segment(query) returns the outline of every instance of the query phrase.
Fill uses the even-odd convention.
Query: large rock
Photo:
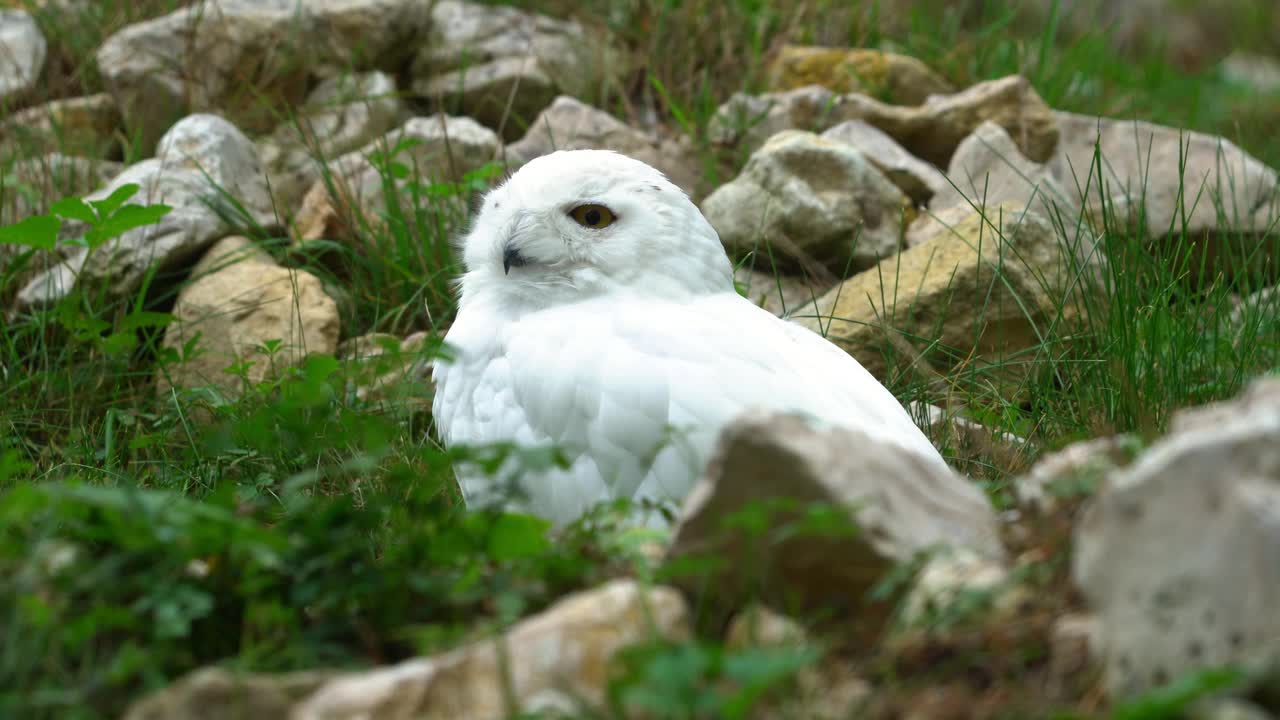
[[[109,297],[124,297],[136,289],[151,268],[172,269],[194,259],[214,241],[226,235],[231,228],[226,218],[213,208],[218,207],[222,193],[236,199],[254,223],[268,227],[274,224],[265,178],[254,144],[229,122],[215,115],[194,115],[180,121],[160,140],[155,157],[128,167],[103,188],[88,196],[88,200],[104,199],[126,184],[136,184],[141,188],[128,202],[132,204],[166,204],[173,209],[157,223],[133,229],[90,253],[81,247],[64,263],[36,277],[19,292],[18,303],[24,307],[58,301],[78,285],[100,287]]]
[[[1102,488],[1081,516],[1075,530],[1072,576],[1100,619],[1099,640],[1107,686],[1114,697],[1129,696],[1171,682],[1194,670],[1231,665],[1261,670],[1280,663],[1280,533],[1280,378],[1255,381],[1242,396],[1231,402],[1178,414],[1169,434],[1154,444],[1134,463],[1107,476]]]
[[[301,197],[320,177],[325,162],[364,146],[390,131],[402,122],[407,112],[404,102],[399,98],[394,77],[376,71],[354,76],[341,76],[325,80],[310,93],[297,118],[282,122],[271,135],[258,142],[264,165],[271,179],[271,190],[281,206],[293,208]]]
[[[702,203],[703,212],[731,253],[755,251],[766,257],[771,246],[773,258],[788,270],[814,265],[843,278],[849,270],[860,271],[897,252],[901,241],[904,214],[911,201],[856,148],[801,131],[782,131],[753,154],[737,178],[714,191]]]
[[[839,93],[861,93],[893,104],[904,105],[920,105],[931,95],[954,92],[954,88],[920,60],[908,56],[872,49],[852,49],[790,45],[783,45],[769,65],[769,90],[786,91],[810,85],[820,85]]]
[[[1053,114],[1024,77],[1011,76],[978,84],[952,95],[933,95],[920,107],[893,106],[858,93],[841,95],[814,85],[790,91],[758,95],[734,94],[713,116],[708,134],[715,143],[755,148],[781,130],[798,129],[820,132],[848,120],[862,120],[889,135],[916,156],[945,168],[958,144],[986,120],[1005,127],[1025,156],[1040,163],[1049,159],[1058,141],[1058,130]]]
[[[469,116],[501,132],[506,140],[518,139],[558,93],[587,98],[616,80],[624,69],[623,56],[606,35],[571,20],[562,20],[507,6],[484,5],[456,0],[444,0],[434,3],[430,33],[414,60],[410,74],[415,78],[411,90],[432,100],[443,100],[448,111]]]
[[[661,140],[625,124],[608,113],[585,104],[571,96],[560,95],[538,117],[525,135],[517,142],[507,145],[504,152],[508,168],[514,170],[535,158],[558,150],[601,149],[613,150],[642,161],[660,170],[674,183],[687,193],[693,195],[699,175],[692,149],[686,144],[674,139]]]
[[[1075,185],[1068,192],[1053,175],[1047,166],[1027,159],[1003,127],[988,121],[981,125],[958,146],[948,168],[946,187],[930,201],[930,210],[937,212],[956,207],[990,209],[1006,203],[1029,208],[1051,221],[1072,227],[1078,218],[1082,200]]]
[[[496,134],[469,118],[438,114],[430,117],[417,117],[361,149],[344,155],[329,165],[330,177],[317,180],[306,193],[295,219],[296,235],[301,242],[323,238],[351,240],[370,227],[381,227],[385,222],[387,191],[384,180],[393,179],[398,203],[408,208],[418,199],[432,202],[442,207],[449,198],[429,197],[425,189],[434,184],[461,181],[465,175],[495,161],[501,144]],[[464,204],[469,198],[454,196],[453,201]],[[388,166],[388,161],[404,171],[399,173]]]
[[[914,156],[885,133],[861,120],[851,120],[839,124],[821,133],[824,139],[845,143],[855,147],[918,205],[924,205],[933,197],[951,188],[947,179],[938,169]]]
[[[66,155],[105,158],[115,155],[119,148],[118,134],[120,123],[120,113],[111,95],[100,93],[95,95],[55,100],[22,111],[14,115],[0,127],[0,134],[7,152],[11,148],[22,154],[41,154],[55,152]]]
[[[828,289],[839,281],[835,276],[826,276],[821,280],[804,276],[783,274],[771,267],[767,256],[756,255],[754,266],[742,264],[734,268],[734,279],[744,297],[775,315],[785,317],[805,306],[811,304]]]
[[[238,398],[245,382],[253,385],[295,365],[309,353],[333,353],[336,349],[340,328],[337,304],[325,293],[318,278],[305,271],[280,267],[247,239],[232,236],[214,245],[193,271],[193,280],[180,291],[172,313],[176,321],[167,327],[162,346],[180,351],[199,334],[196,347],[200,352],[187,361],[165,367],[158,378],[158,387],[162,392],[171,387],[218,387],[225,398]],[[223,370],[240,361],[249,363],[244,380]],[[281,341],[271,356],[261,352],[259,348],[272,341]]]
[[[983,215],[973,212],[949,228],[833,288],[813,306],[798,311],[791,317],[849,352],[874,375],[884,381],[920,362],[942,374],[963,363],[968,371],[989,371],[991,379],[1012,393],[1034,367],[1035,351],[1049,326],[1079,320],[1099,286],[1099,257],[1089,249],[1061,239],[1046,218],[1020,207],[1000,206]]]
[[[597,704],[603,701],[610,659],[622,648],[657,638],[677,640],[688,636],[688,608],[678,591],[662,587],[644,589],[634,580],[616,580],[596,589],[569,596],[538,615],[519,622],[497,641],[480,641],[439,656],[406,662],[389,668],[348,676],[329,683],[294,709],[290,720],[394,720],[398,718],[496,720],[524,712],[573,707],[574,699]]]
[[[895,448],[858,431],[821,425],[796,414],[747,413],[725,429],[704,474],[686,500],[668,552],[670,560],[715,564],[697,575],[680,577],[691,590],[707,592],[722,602],[735,603],[758,589],[768,602],[857,612],[871,634],[885,621],[884,608],[865,607],[870,589],[894,566],[940,546],[963,547],[996,564],[1005,560],[993,508],[977,486],[906,448]]]
[[[1219,241],[1226,236],[1245,237],[1243,251],[1251,251],[1258,236],[1271,232],[1280,213],[1280,195],[1277,172],[1224,138],[1137,121],[1112,120],[1062,112],[1053,113],[1061,132],[1061,144],[1049,168],[1063,188],[1089,188],[1086,205],[1095,216],[1104,198],[1115,206],[1119,221],[1135,224],[1141,214],[1149,238],[1181,237],[1184,230],[1191,240],[1209,239]],[[1101,175],[1105,185],[1099,189],[1095,150],[1102,159]],[[1217,241],[1207,246],[1213,258]]]
[[[8,109],[32,89],[43,70],[48,51],[47,41],[32,16],[26,11],[14,9],[0,9],[0,107]]]
[[[309,671],[276,676],[249,674],[236,674],[221,668],[211,667],[192,672],[172,685],[137,702],[127,709],[123,720],[178,720],[182,718],[200,718],[204,720],[272,720],[287,717],[290,708],[336,675],[335,671]]]
[[[406,60],[427,27],[429,5],[415,0],[263,0],[209,0],[121,29],[98,49],[96,60],[107,86],[123,110],[129,132],[140,135],[144,143],[153,141],[176,119],[191,111],[218,111],[249,132],[269,132],[284,107],[300,104],[312,79],[371,69],[396,70]]]

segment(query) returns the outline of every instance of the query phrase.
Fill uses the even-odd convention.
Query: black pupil
[[[595,209],[590,209],[585,212],[584,217],[586,224],[593,226],[599,224],[602,219],[601,213]]]

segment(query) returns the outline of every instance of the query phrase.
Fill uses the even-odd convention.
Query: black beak
[[[525,258],[521,255],[517,249],[509,245],[504,247],[503,254],[503,260],[504,274],[509,274],[510,267],[519,267],[524,266],[527,262]]]

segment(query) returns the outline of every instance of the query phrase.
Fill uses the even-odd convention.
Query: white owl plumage
[[[468,506],[495,503],[545,517],[558,526],[573,520],[598,502],[620,498],[681,501],[692,488],[724,426],[748,409],[800,411],[829,424],[852,427],[945,466],[945,462],[894,396],[849,355],[815,333],[761,309],[735,292],[731,264],[714,229],[684,192],[649,165],[609,150],[558,151],[532,160],[488,194],[461,246],[465,271],[460,280],[458,315],[444,338],[455,358],[433,362],[435,422],[445,446],[503,444],[560,447],[570,466],[514,472],[521,496],[512,497],[502,473],[492,477],[471,466],[456,468],[462,492]]]

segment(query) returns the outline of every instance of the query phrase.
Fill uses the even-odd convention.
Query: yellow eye
[[[590,229],[602,229],[612,224],[616,219],[613,213],[603,205],[595,204],[585,204],[576,207],[569,211],[569,215],[579,224]]]

